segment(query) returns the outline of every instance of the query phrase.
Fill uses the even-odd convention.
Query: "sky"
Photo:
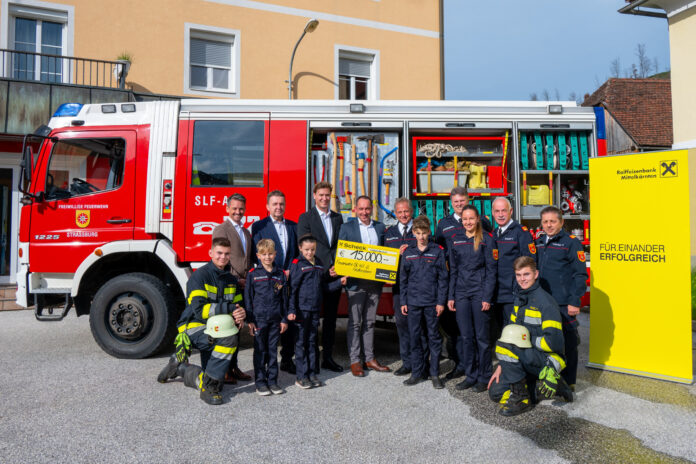
[[[625,5],[624,0],[444,0],[445,86],[445,98],[449,100],[529,100],[532,93],[536,93],[541,100],[546,89],[552,101],[556,99],[556,89],[561,100],[570,100],[573,92],[578,100],[595,90],[611,76],[612,61],[619,57],[622,76],[638,60],[636,56],[637,44],[644,44],[647,58],[657,59],[659,73],[669,69],[669,37],[666,19],[619,14],[617,10]]]

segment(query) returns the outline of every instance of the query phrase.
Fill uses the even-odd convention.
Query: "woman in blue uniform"
[[[497,279],[497,250],[495,242],[491,235],[483,231],[478,211],[474,206],[468,205],[463,209],[461,217],[463,230],[453,237],[449,251],[450,272],[448,310],[456,312],[456,318],[462,339],[462,349],[466,374],[466,379],[455,387],[461,390],[471,388],[476,392],[485,391],[492,373],[491,358],[491,347],[489,330],[490,324],[490,311]]]

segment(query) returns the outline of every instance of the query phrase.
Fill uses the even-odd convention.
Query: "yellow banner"
[[[689,161],[696,153],[682,150],[594,158],[589,160],[591,201],[591,289],[589,366],[620,372],[691,384],[693,378],[691,306],[691,255]]]
[[[354,242],[339,240],[334,266],[337,274],[352,277],[389,283],[395,283],[397,274],[400,254],[398,249],[387,247],[370,245]]]

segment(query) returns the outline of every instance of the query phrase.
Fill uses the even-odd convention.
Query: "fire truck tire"
[[[115,357],[135,359],[148,357],[162,350],[173,338],[176,327],[176,303],[170,291],[159,279],[149,274],[141,273],[129,273],[110,279],[98,290],[92,301],[90,312],[90,326],[94,339],[104,351]]]

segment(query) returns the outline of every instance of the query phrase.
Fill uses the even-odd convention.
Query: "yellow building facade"
[[[180,96],[257,99],[289,98],[287,84],[291,54],[308,21],[317,18],[319,27],[304,36],[296,51],[293,67],[294,99],[443,99],[442,16],[441,0],[153,0],[144,1],[128,0],[2,0],[0,8],[0,48],[53,54],[115,61],[122,54],[130,55],[132,63],[126,78],[126,87],[135,91]]]
[[[668,21],[670,46],[671,82],[673,125],[673,133],[674,137],[673,148],[691,148],[696,147],[696,88],[693,77],[696,72],[696,62],[693,50],[696,43],[696,3],[689,0],[627,0],[627,5],[618,11],[622,13],[664,18]]]

